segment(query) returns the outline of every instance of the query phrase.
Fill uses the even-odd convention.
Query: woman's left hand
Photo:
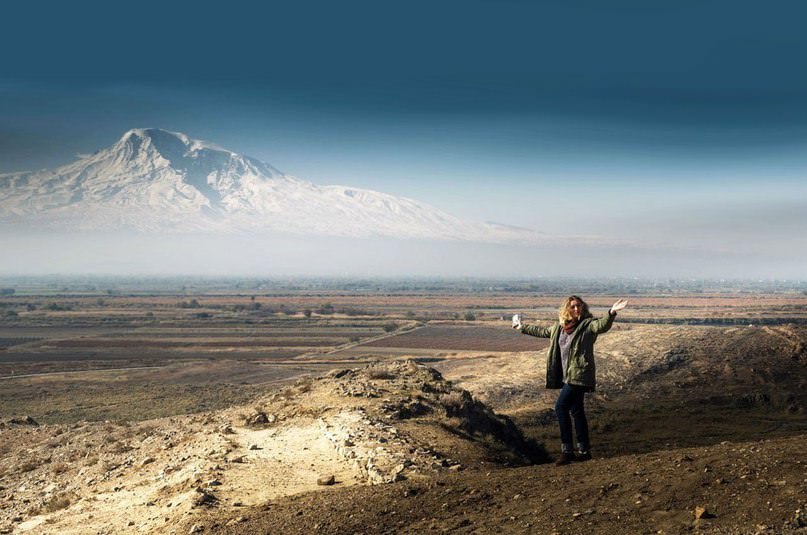
[[[626,299],[618,299],[612,306],[609,312],[610,313],[615,313],[623,309],[627,306],[628,302]]]

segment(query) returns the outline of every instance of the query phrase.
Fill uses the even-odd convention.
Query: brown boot
[[[555,462],[555,465],[561,466],[562,465],[566,465],[570,463],[575,460],[573,453],[567,452],[562,452],[558,458]]]

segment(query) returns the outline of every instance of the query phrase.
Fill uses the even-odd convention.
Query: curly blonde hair
[[[571,322],[573,318],[570,306],[573,301],[577,301],[582,305],[582,309],[580,319],[583,319],[593,317],[586,302],[578,296],[573,295],[566,298],[561,305],[559,311],[559,322],[563,325]]]

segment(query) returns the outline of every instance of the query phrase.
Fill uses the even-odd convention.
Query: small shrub
[[[439,401],[445,410],[448,416],[452,416],[460,414],[469,400],[466,397],[465,393],[461,391],[452,391],[439,397]]]
[[[54,463],[51,467],[51,472],[55,475],[61,474],[67,471],[69,467],[70,466],[66,463],[62,462]]]
[[[111,460],[108,460],[103,462],[102,467],[105,472],[108,472],[113,470],[119,467],[119,463],[117,463]]]
[[[320,306],[317,310],[317,312],[321,315],[329,315],[334,313],[334,306],[330,303],[325,303]]]
[[[465,321],[474,321],[476,320],[476,316],[471,312],[470,311],[465,313],[464,318]]]
[[[388,333],[392,332],[398,329],[398,325],[396,323],[392,322],[388,322],[383,325],[383,330]]]
[[[50,513],[64,509],[70,506],[72,502],[71,497],[65,493],[60,495],[54,495],[40,507],[36,514]]]
[[[50,303],[44,307],[45,310],[54,311],[69,311],[73,308],[67,305],[64,305],[57,303]]]
[[[304,393],[312,391],[312,382],[310,378],[306,378],[299,381],[294,385],[298,393]]]
[[[33,460],[27,460],[20,464],[19,469],[19,473],[25,473],[30,472],[34,470],[41,464]]]
[[[370,379],[381,380],[389,380],[395,377],[389,370],[383,369],[373,369],[368,371],[368,376]]]

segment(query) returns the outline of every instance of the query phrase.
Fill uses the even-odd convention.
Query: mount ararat
[[[157,129],[131,129],[113,145],[69,164],[54,169],[0,175],[0,223],[26,228],[90,230],[126,229],[149,233],[171,232],[238,233],[258,234],[281,233],[359,238],[376,237],[504,243],[541,241],[541,234],[530,230],[489,223],[466,222],[419,201],[369,190],[333,185],[322,186],[287,175],[266,163],[178,133]]]

